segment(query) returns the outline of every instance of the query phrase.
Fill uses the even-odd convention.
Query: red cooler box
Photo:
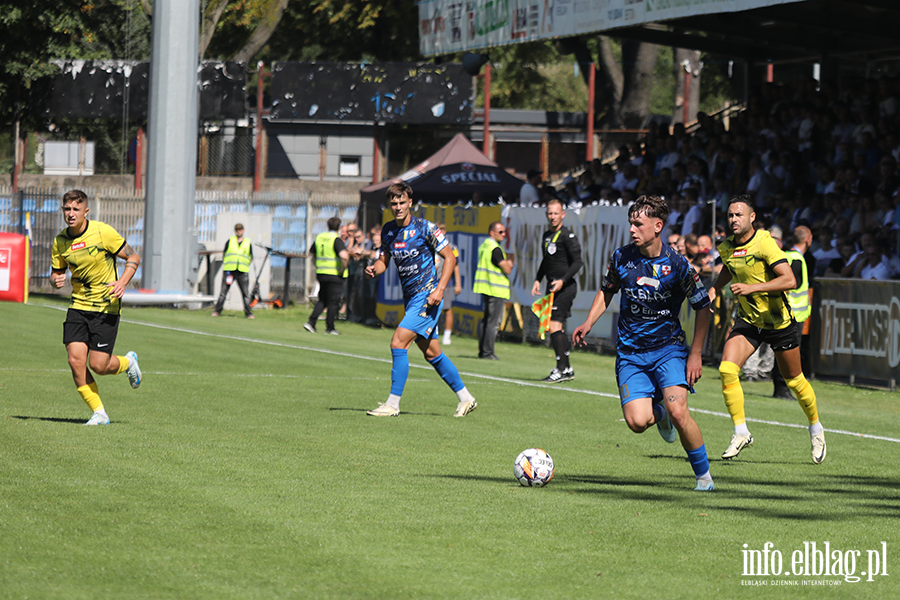
[[[27,238],[21,234],[4,233],[0,232],[0,301],[20,302],[27,302],[28,292],[28,272],[29,256]]]

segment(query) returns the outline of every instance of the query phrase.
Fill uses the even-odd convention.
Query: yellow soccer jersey
[[[71,269],[73,290],[70,308],[86,311],[119,314],[121,307],[121,301],[111,296],[107,285],[117,280],[116,256],[126,244],[125,240],[116,230],[102,222],[94,221],[87,221],[87,227],[82,234],[74,238],[68,237],[68,227],[55,237],[52,252],[52,270],[57,271]]]
[[[731,274],[733,283],[757,284],[772,280],[776,277],[773,267],[777,264],[788,261],[785,255],[766,230],[756,230],[752,238],[744,244],[736,246],[732,235],[718,246],[721,259]],[[748,323],[759,328],[773,330],[782,329],[790,325],[792,317],[785,292],[773,292],[771,293],[754,293],[749,296],[739,296],[739,316]]]

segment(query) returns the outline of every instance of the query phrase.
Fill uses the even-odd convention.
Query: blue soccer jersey
[[[703,309],[710,304],[707,292],[700,279],[685,257],[665,244],[659,257],[649,258],[643,256],[636,245],[630,244],[617,249],[611,257],[601,285],[601,290],[613,293],[621,291],[621,300],[618,324],[618,350],[625,353],[632,353],[656,349],[674,343],[684,343],[685,335],[678,317],[682,303],[687,298],[695,311]]]
[[[434,224],[422,218],[411,217],[409,225],[401,228],[392,220],[382,228],[382,251],[395,261],[404,295],[407,299],[424,292],[430,292],[436,288],[438,278],[436,273],[434,255],[448,245],[447,241]]]

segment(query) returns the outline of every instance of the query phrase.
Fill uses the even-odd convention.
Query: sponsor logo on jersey
[[[74,251],[74,250],[78,250],[82,249],[86,247],[86,242],[83,241],[78,243],[71,245],[70,249]]]
[[[732,255],[732,257],[743,257],[747,255],[747,249],[742,249],[740,250],[735,250]]]
[[[694,271],[693,272],[693,277],[694,281],[698,286],[701,284],[701,280],[698,272]]]
[[[659,280],[649,277],[644,276],[637,279],[636,284],[640,285],[652,287],[659,290],[660,284]]]
[[[633,262],[629,261],[625,266],[625,270],[626,269],[632,270],[636,268],[636,266]]]
[[[392,256],[396,259],[415,258],[419,256],[419,251],[416,249],[410,249],[408,250],[401,250],[392,252]]]
[[[398,249],[406,248],[406,242],[397,242],[393,244],[393,248]]]

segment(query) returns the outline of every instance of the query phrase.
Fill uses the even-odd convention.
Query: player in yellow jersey
[[[98,221],[87,221],[88,199],[85,193],[79,190],[70,190],[62,198],[62,209],[66,227],[53,242],[51,284],[59,290],[65,285],[67,269],[72,271],[72,297],[64,325],[63,339],[76,388],[93,413],[86,425],[107,425],[110,421],[99,396],[97,386],[92,373],[99,375],[126,373],[133,389],[141,384],[141,374],[136,354],[130,351],[124,356],[112,355],[117,335],[123,293],[140,264],[140,257],[112,227]],[[126,262],[120,276],[115,262],[117,256]]]
[[[777,364],[789,388],[797,398],[808,419],[813,463],[820,464],[826,457],[826,447],[823,428],[819,421],[814,390],[802,373],[800,346],[802,330],[792,316],[786,293],[796,287],[794,275],[785,255],[766,230],[754,230],[753,223],[756,217],[752,198],[747,195],[734,196],[728,206],[727,220],[733,234],[717,247],[724,266],[710,292],[711,300],[726,285],[730,284],[730,289],[739,302],[738,318],[725,343],[722,360],[719,368],[725,402],[734,424],[735,432],[722,458],[729,459],[736,457],[744,447],[751,446],[754,440],[746,425],[743,391],[739,379],[740,368],[761,343],[766,342],[774,349]]]

